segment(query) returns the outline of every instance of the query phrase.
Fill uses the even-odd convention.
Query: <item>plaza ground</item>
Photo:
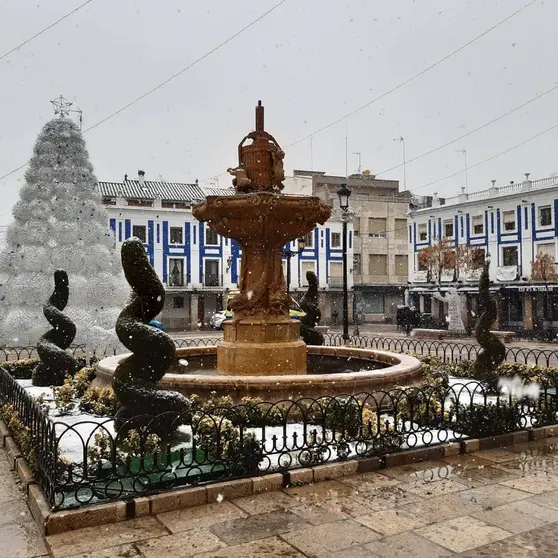
[[[310,557],[401,558],[475,557],[528,558],[558,556],[558,437],[542,441],[387,469],[375,472],[286,489],[112,524],[73,531],[42,539],[24,502],[3,450],[0,451],[0,556],[8,558],[64,557],[79,558],[179,558],[194,556],[202,558]]]

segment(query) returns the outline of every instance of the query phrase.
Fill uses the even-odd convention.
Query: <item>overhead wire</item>
[[[280,0],[268,10],[220,43],[204,54],[159,84],[101,120],[85,129],[82,133],[87,133],[116,116],[147,97],[187,71],[232,41],[240,35],[252,27],[263,19],[284,4],[288,0]],[[28,161],[0,177],[0,181],[4,179],[25,167],[30,162]]]
[[[287,149],[320,133],[338,124],[353,115],[368,107],[408,84],[449,59],[505,23],[535,3],[538,0],[530,0],[529,2],[505,18],[472,39],[414,75],[395,86],[389,90],[383,93],[374,99],[355,109],[327,125],[293,142],[284,148]]]
[[[554,85],[554,86],[526,102],[518,106],[513,108],[506,112],[476,128],[439,146],[410,159],[406,160],[405,163],[401,163],[375,174],[377,176],[381,175],[411,163],[446,147],[471,135],[512,114],[534,102],[555,90],[558,89],[558,84]]]
[[[342,117],[321,128],[316,131],[301,138],[291,143],[284,147],[285,150],[322,132],[336,125],[401,88],[447,60],[511,19],[536,2],[538,0],[532,0],[502,20],[437,61],[374,99],[351,111]],[[557,85],[526,103],[495,119],[494,122],[532,102],[545,95],[558,87]],[[482,126],[436,149],[440,149],[473,133],[491,124],[492,121]],[[228,173],[221,173],[210,176],[207,181],[218,177],[224,176]],[[377,174],[382,174],[403,165],[402,164],[386,170]],[[424,156],[431,152],[421,155]]]
[[[553,130],[558,128],[558,124],[556,124],[539,133],[511,147],[475,164],[468,167],[468,169],[475,168],[495,159],[516,149],[532,141]],[[461,174],[463,171],[461,170],[456,172],[414,188],[415,191]],[[396,232],[403,229],[403,227],[391,229],[376,232],[373,234],[387,234],[391,232]],[[391,201],[387,197],[386,202]]]
[[[0,60],[5,58],[14,52],[18,50],[33,40],[46,32],[54,27],[92,2],[94,0],[88,0],[71,11],[67,13],[51,24],[44,28],[21,43],[0,56]]]

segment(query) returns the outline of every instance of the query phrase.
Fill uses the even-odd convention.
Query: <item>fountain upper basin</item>
[[[206,347],[190,347],[177,349],[175,364],[157,385],[162,388],[176,391],[186,396],[195,394],[203,398],[215,393],[219,396],[227,395],[238,401],[244,397],[256,397],[272,402],[292,398],[343,395],[351,395],[364,392],[369,393],[380,390],[387,390],[396,386],[418,385],[421,379],[420,362],[415,357],[383,351],[348,347],[318,346],[307,346],[310,371],[320,368],[320,373],[310,373],[302,375],[221,375],[214,369],[218,346]],[[97,364],[97,376],[93,385],[111,385],[114,372],[119,362],[130,354],[124,354],[104,359]],[[350,371],[328,373],[329,370],[345,370],[352,367]],[[189,362],[187,366],[181,366],[180,360]],[[188,369],[195,368],[193,373]]]

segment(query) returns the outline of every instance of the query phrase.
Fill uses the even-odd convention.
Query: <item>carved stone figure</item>
[[[122,244],[121,257],[125,276],[133,291],[131,299],[119,316],[116,325],[116,332],[119,339],[133,354],[120,362],[116,368],[113,380],[113,388],[118,399],[123,407],[116,416],[117,427],[130,418],[138,416],[167,414],[150,424],[152,430],[165,437],[171,434],[173,427],[178,426],[177,415],[189,410],[191,401],[177,392],[161,389],[156,384],[164,375],[175,358],[175,345],[172,339],[163,331],[148,324],[163,310],[165,295],[164,288],[150,263],[142,241],[136,238],[131,238]]]
[[[246,192],[250,191],[251,180],[249,179],[245,170],[241,166],[233,169],[228,167],[227,172],[235,177],[232,182],[233,185],[238,192]]]
[[[490,283],[489,278],[489,264],[485,263],[484,268],[479,281],[479,309],[481,314],[475,330],[475,338],[482,348],[478,355],[473,367],[474,377],[478,380],[490,380],[493,372],[504,360],[506,351],[505,346],[500,339],[490,332],[490,328],[497,317],[497,306],[493,296],[490,295],[489,287]]]
[[[282,183],[285,177],[283,162],[285,155],[284,151],[278,147],[272,150],[271,153],[273,165],[273,172],[272,183],[276,186],[278,190],[283,190],[284,186]]]
[[[76,335],[76,327],[69,317],[62,313],[67,304],[69,295],[69,283],[67,273],[63,270],[57,270],[54,274],[55,289],[43,308],[44,316],[53,328],[41,337],[37,344],[37,351],[41,361],[34,370],[32,376],[32,385],[37,386],[58,386],[63,384],[66,376],[75,374],[80,365],[77,359],[68,354],[65,349],[69,347]]]
[[[307,315],[301,319],[302,324],[301,329],[301,337],[307,345],[323,345],[324,339],[322,333],[315,331],[314,327],[318,324],[321,318],[321,312],[318,305],[319,301],[318,294],[318,279],[316,275],[313,271],[307,271],[306,276],[308,283],[308,289],[299,304]]]

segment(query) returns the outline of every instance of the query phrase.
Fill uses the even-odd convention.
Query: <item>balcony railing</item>
[[[207,287],[217,287],[221,286],[222,282],[220,276],[218,275],[205,275],[203,284]]]

